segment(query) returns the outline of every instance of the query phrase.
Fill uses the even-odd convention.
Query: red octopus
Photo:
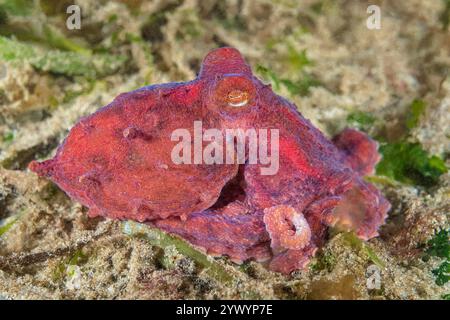
[[[390,205],[376,188],[363,180],[362,176],[371,173],[379,158],[376,143],[363,133],[349,128],[330,141],[298,112],[296,106],[274,93],[270,87],[256,78],[238,50],[226,47],[213,50],[205,58],[198,76],[194,81],[149,86],[119,96],[110,104],[78,122],[72,129],[53,159],[42,162],[33,162],[28,166],[32,171],[49,178],[62,188],[70,197],[88,207],[90,216],[104,216],[116,219],[131,219],[151,224],[170,233],[176,234],[213,255],[226,255],[236,262],[252,259],[268,261],[269,269],[287,274],[295,270],[303,268],[326,239],[329,225],[355,231],[362,240],[378,236],[378,229],[384,222]],[[276,129],[278,133],[277,148],[278,171],[274,174],[261,174],[267,164],[252,161],[249,147],[245,146],[243,161],[232,163],[178,162],[173,160],[173,152],[179,142],[173,140],[173,133],[180,128],[195,136],[195,123],[201,122],[201,134],[213,128],[224,135],[227,129]],[[200,143],[205,148],[209,139],[203,139]]]

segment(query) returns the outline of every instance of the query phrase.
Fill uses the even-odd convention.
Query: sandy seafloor
[[[213,276],[171,245],[164,247],[152,246],[145,238],[125,235],[121,223],[107,219],[88,219],[85,208],[70,199],[53,184],[26,169],[29,160],[49,158],[77,119],[112,101],[118,94],[150,84],[194,79],[202,58],[210,49],[226,45],[237,47],[248,60],[256,72],[257,66],[265,66],[281,79],[300,80],[306,73],[318,82],[306,92],[294,93],[282,85],[274,87],[275,91],[295,102],[299,110],[329,137],[348,125],[347,115],[359,111],[376,116],[378,120],[368,128],[369,135],[395,139],[404,134],[404,120],[413,99],[422,99],[427,107],[419,122],[408,134],[407,139],[420,143],[426,151],[448,160],[450,129],[450,31],[443,28],[444,1],[374,1],[382,10],[381,30],[369,30],[366,26],[366,1],[296,1],[284,0],[250,1],[246,0],[214,1],[187,0],[171,1],[105,1],[82,0],[74,2],[82,7],[82,31],[67,31],[64,27],[64,0],[38,19],[54,26],[85,47],[127,57],[127,62],[114,72],[88,79],[82,75],[56,74],[26,62],[17,64],[0,60],[0,137],[0,215],[3,225],[13,222],[9,230],[0,236],[0,297],[15,299],[341,299],[439,299],[450,292],[449,284],[437,285],[432,271],[442,262],[437,258],[423,260],[423,248],[436,232],[449,226],[450,201],[449,174],[443,174],[435,186],[426,189],[413,184],[397,183],[377,184],[392,204],[390,215],[379,236],[362,245],[352,245],[344,233],[332,233],[326,245],[306,269],[288,277],[270,272],[254,261],[238,266],[224,258],[214,258],[213,263],[232,277],[230,282]],[[367,288],[367,268],[375,263],[366,247],[381,261],[379,290]],[[302,58],[303,51],[311,63]]]

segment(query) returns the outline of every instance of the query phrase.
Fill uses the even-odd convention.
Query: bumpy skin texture
[[[287,274],[306,265],[316,250],[325,241],[329,225],[355,231],[363,240],[376,237],[379,226],[383,224],[390,206],[377,189],[363,180],[362,176],[371,172],[379,159],[376,143],[364,134],[348,128],[331,142],[298,112],[294,105],[273,93],[271,87],[264,84],[253,75],[249,66],[235,48],[221,48],[212,51],[205,57],[198,77],[190,82],[149,86],[117,97],[112,103],[83,119],[73,128],[53,159],[41,163],[33,162],[29,166],[31,170],[54,181],[70,196],[89,208],[91,216],[103,215],[112,218],[145,221],[159,228],[182,237],[213,255],[227,255],[237,263],[251,258],[261,261],[268,261],[270,269]],[[216,128],[223,132],[227,129],[279,129],[279,171],[274,175],[262,175],[259,168],[268,166],[259,164],[175,164],[171,159],[171,151],[178,142],[170,140],[174,129],[187,128],[193,136],[194,121],[202,121],[203,129]]]

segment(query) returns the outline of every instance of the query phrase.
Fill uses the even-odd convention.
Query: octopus
[[[119,95],[110,104],[83,118],[73,127],[53,158],[42,162],[33,161],[29,165],[30,170],[53,181],[72,198],[89,208],[89,217],[102,216],[113,219],[129,219],[149,224],[166,232],[179,236],[212,256],[227,256],[232,262],[241,263],[250,259],[265,263],[270,270],[286,274],[303,269],[327,239],[330,227],[354,232],[359,238],[366,240],[376,237],[387,216],[390,206],[379,190],[362,178],[372,173],[380,157],[377,151],[377,143],[364,133],[348,128],[330,140],[299,113],[295,105],[274,93],[271,87],[257,78],[239,51],[234,48],[224,47],[210,51],[204,59],[197,78],[189,82],[152,85]],[[266,130],[276,130],[277,136],[270,139],[265,147],[277,156],[278,170],[271,174],[263,174],[262,169],[267,168],[267,161],[253,161],[249,146],[244,144],[243,156],[235,161],[174,161],[174,152],[186,153],[197,145],[205,153],[210,152],[213,159],[223,160],[226,155],[209,146],[213,139],[216,147],[230,142],[225,136],[226,130],[252,130],[262,138]],[[179,148],[180,140],[184,134],[198,135],[199,131],[201,136]],[[216,132],[214,139],[206,132]],[[173,137],[181,129],[183,134]],[[203,158],[194,151],[194,157]]]

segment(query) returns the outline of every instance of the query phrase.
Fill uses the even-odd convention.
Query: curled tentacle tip
[[[271,246],[274,251],[289,250],[298,250],[302,249],[308,245],[311,239],[311,230],[309,225],[302,213],[300,213],[290,206],[285,205],[282,205],[264,209],[264,222],[271,239]]]

